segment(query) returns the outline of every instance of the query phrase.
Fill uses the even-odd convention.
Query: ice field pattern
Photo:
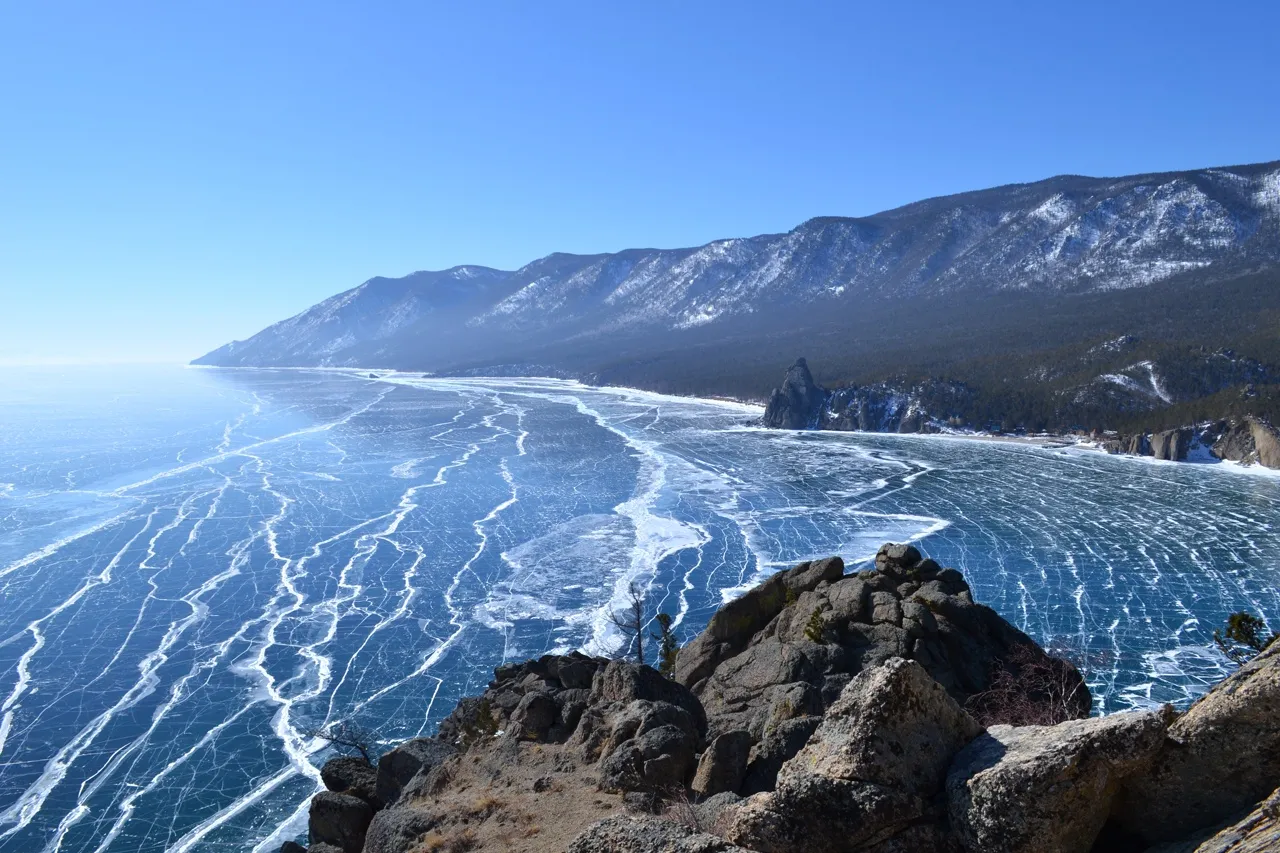
[[[481,691],[496,664],[559,649],[612,653],[621,642],[605,615],[634,580],[648,590],[649,610],[670,612],[683,640],[695,635],[720,603],[778,568],[833,553],[857,564],[884,542],[914,540],[927,555],[965,572],[976,596],[1049,647],[1072,654],[1085,668],[1098,712],[1190,700],[1231,668],[1213,646],[1211,632],[1233,610],[1280,615],[1280,477],[1218,465],[1159,463],[1080,450],[932,437],[766,431],[753,426],[755,407],[534,379],[444,379],[353,370],[15,369],[0,379],[0,851],[269,851],[305,831],[306,808],[330,748],[304,732],[345,719],[373,729],[385,745],[431,731],[459,697]]]

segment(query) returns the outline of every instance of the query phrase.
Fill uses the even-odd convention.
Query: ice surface
[[[1280,478],[1253,476],[1222,465],[1159,465],[1097,454],[944,438],[766,431],[750,425],[758,409],[548,380],[442,380],[388,373],[375,380],[358,371],[191,370],[103,375],[9,374],[0,382],[0,562],[0,851],[271,851],[301,831],[327,748],[301,732],[343,718],[375,727],[386,744],[431,730],[461,696],[481,690],[495,664],[552,650],[610,651],[620,642],[602,615],[633,580],[647,586],[652,607],[674,614],[683,640],[697,632],[718,605],[781,566],[836,552],[855,563],[887,540],[916,540],[930,556],[966,572],[979,598],[1050,646],[1070,649],[1082,660],[1101,712],[1193,698],[1228,669],[1210,641],[1212,628],[1234,609],[1278,612]]]

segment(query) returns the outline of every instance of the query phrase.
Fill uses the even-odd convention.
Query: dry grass
[[[521,742],[516,745],[498,740],[482,742],[449,762],[449,782],[403,806],[420,810],[433,821],[433,831],[418,840],[413,853],[561,853],[589,824],[622,809],[622,797],[597,791],[593,775],[581,773],[575,754],[562,744]]]
[[[431,832],[422,841],[423,849],[428,853],[466,853],[476,846],[476,837],[474,831],[469,828],[447,833]]]
[[[481,819],[486,818],[506,805],[505,801],[487,793],[478,796],[472,803],[467,810],[468,814]]]

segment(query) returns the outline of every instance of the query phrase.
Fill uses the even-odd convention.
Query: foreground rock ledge
[[[434,737],[411,740],[382,756],[376,769],[353,757],[333,758],[321,771],[327,789],[311,805],[310,853],[384,853],[488,851],[571,851],[575,853],[844,853],[849,850],[882,853],[1114,853],[1149,850],[1207,853],[1280,849],[1280,647],[1267,651],[1179,716],[1171,709],[1087,719],[1090,697],[1076,668],[1045,653],[1030,638],[972,599],[964,579],[905,545],[885,545],[870,570],[847,575],[839,558],[804,563],[773,577],[717,612],[703,632],[680,651],[675,680],[636,664],[572,654],[501,666],[483,695],[462,700]]]

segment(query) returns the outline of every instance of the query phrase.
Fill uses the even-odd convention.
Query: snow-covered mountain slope
[[[247,341],[229,343],[196,361],[201,364],[236,365],[340,366],[358,363],[361,356],[372,356],[402,335],[422,328],[455,328],[510,294],[510,272],[477,266],[461,266],[439,272],[419,272],[400,278],[375,277],[354,288],[323,301],[301,313],[267,328]]]
[[[230,344],[203,357],[199,363],[230,365],[351,365],[432,367],[478,359],[496,347],[508,363],[554,342],[606,347],[620,333],[659,341],[663,334],[694,330],[733,332],[771,314],[841,316],[873,304],[907,299],[1019,292],[1057,295],[1145,288],[1195,270],[1207,276],[1280,265],[1280,162],[1259,165],[1106,179],[1069,176],[927,200],[864,218],[817,217],[784,234],[722,240],[688,250],[635,249],[593,256],[551,254],[510,274],[477,266],[370,281],[241,342]]]

